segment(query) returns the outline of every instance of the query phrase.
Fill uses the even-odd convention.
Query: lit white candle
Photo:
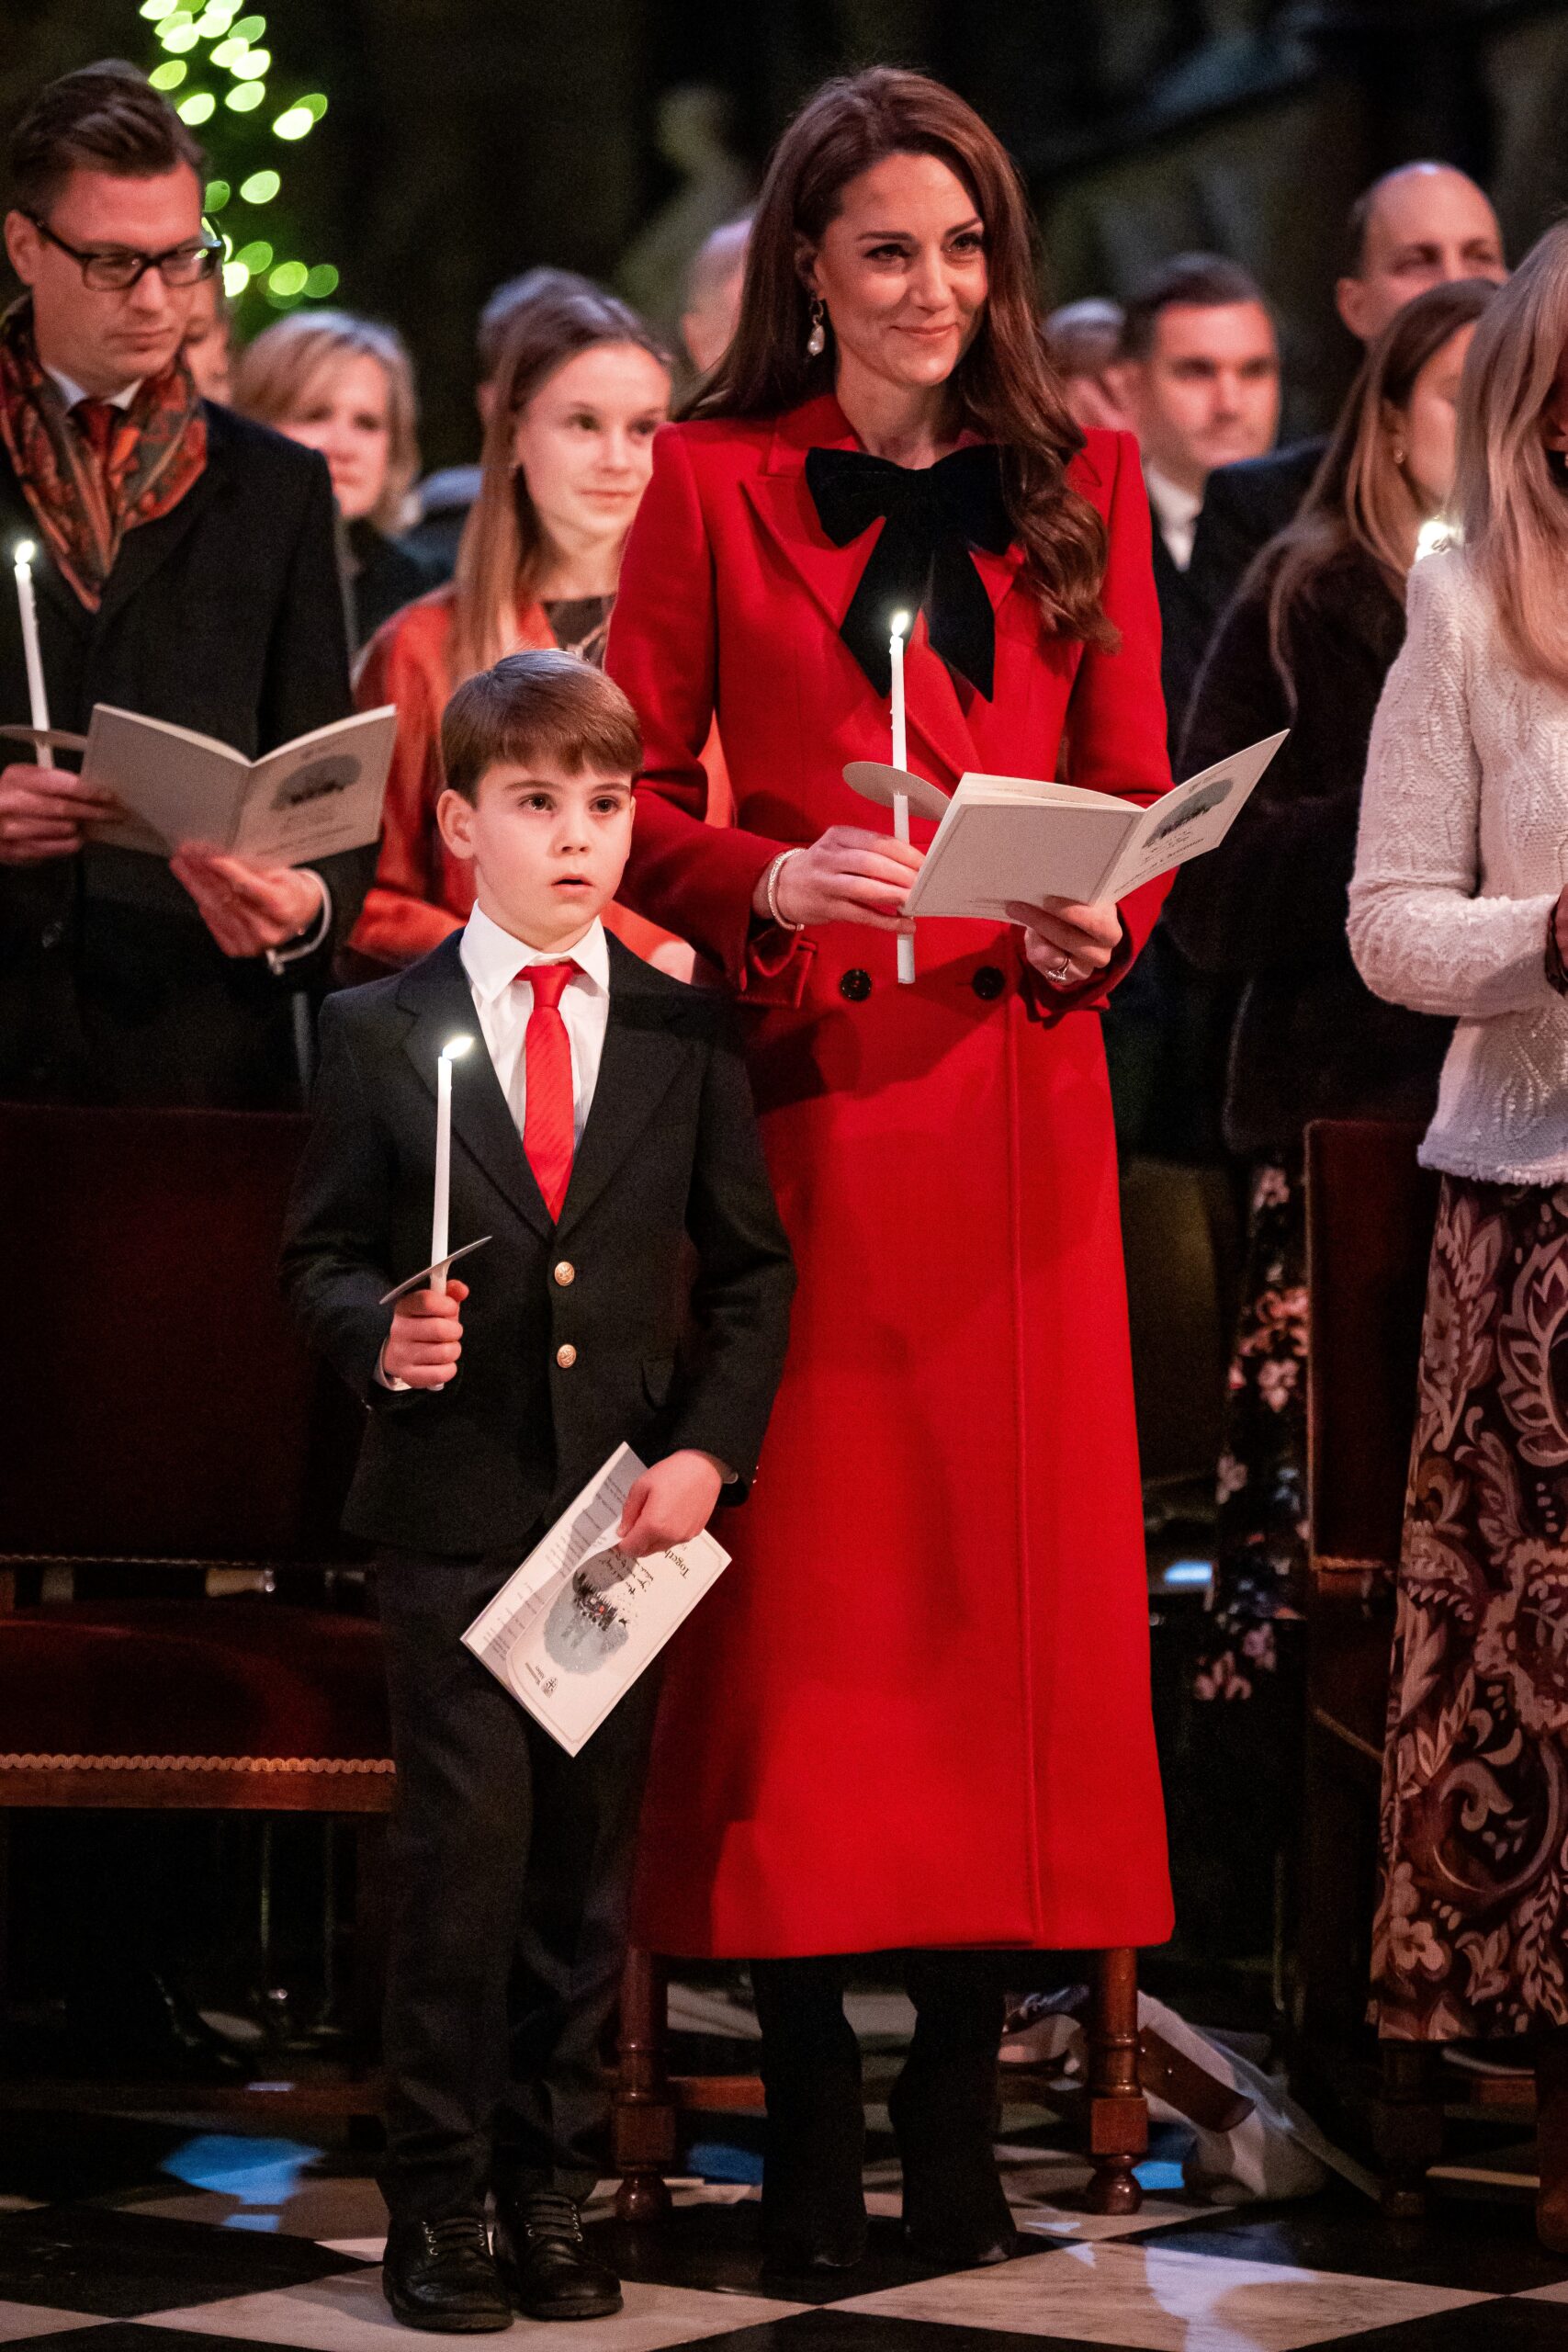
[[[14,566],[29,699],[29,723],[34,729],[47,732],[51,724],[39,636],[36,604],[31,566],[37,551],[32,540],[17,541],[14,550]],[[51,756],[48,747],[40,742],[34,745],[34,758],[39,764],[49,764]]]
[[[909,624],[907,613],[894,616],[890,639],[892,691],[891,695],[892,764],[897,771],[908,773],[908,759],[904,657],[905,634]],[[900,933],[897,943],[897,978],[901,985],[912,985],[916,979],[913,933]],[[910,837],[908,795],[896,791],[893,800],[895,839],[907,845]]]
[[[431,1252],[431,1262],[437,1267],[430,1285],[436,1295],[445,1295],[447,1286],[446,1269],[438,1262],[447,1256],[449,1245],[449,1207],[452,1062],[468,1052],[473,1039],[467,1035],[452,1038],[439,1055],[437,1069],[437,1107]]]

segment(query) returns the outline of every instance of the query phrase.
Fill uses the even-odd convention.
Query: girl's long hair
[[[516,647],[518,606],[535,594],[547,555],[540,526],[513,453],[516,418],[551,376],[576,355],[600,345],[635,345],[670,370],[669,351],[628,305],[599,288],[561,279],[543,282],[539,293],[522,303],[508,324],[493,381],[494,397],[484,435],[479,493],[465,525],[456,563],[454,616],[449,656],[452,684],[487,668]]]
[[[1540,422],[1568,346],[1568,220],[1546,232],[1508,282],[1498,288],[1475,334],[1465,371],[1460,404],[1457,498],[1470,561],[1491,592],[1505,643],[1521,673],[1568,688],[1568,503],[1559,461],[1548,455]]]
[[[1337,422],[1330,442],[1300,513],[1258,560],[1269,574],[1269,641],[1274,663],[1293,698],[1293,682],[1288,650],[1291,617],[1326,567],[1355,548],[1370,559],[1401,605],[1420,526],[1428,518],[1404,469],[1395,464],[1387,410],[1404,411],[1420,374],[1459,332],[1479,321],[1497,289],[1490,280],[1468,279],[1430,287],[1401,309],[1370,346]]]
[[[402,518],[404,503],[419,469],[416,396],[412,362],[402,340],[393,328],[337,311],[313,310],[281,318],[261,331],[242,352],[235,367],[232,404],[241,414],[280,428],[304,411],[313,392],[354,358],[367,356],[380,364],[388,388],[389,458],[386,482],[368,519],[382,532],[395,532]]]
[[[817,245],[838,211],[845,185],[892,153],[927,154],[946,164],[970,193],[985,229],[988,293],[977,333],[952,376],[954,422],[1001,447],[1007,504],[1024,555],[1024,572],[1049,628],[1097,646],[1113,648],[1118,635],[1100,605],[1109,541],[1100,514],[1065,480],[1066,463],[1085,445],[1047,355],[1040,322],[1032,217],[1019,176],[1001,144],[977,114],[951,90],[918,73],[878,67],[824,84],[785,130],[772,158],[752,224],[738,329],[728,350],[685,410],[691,417],[757,417],[781,413],[833,387],[833,337],[819,357],[807,356],[811,301],[798,267],[798,248]]]

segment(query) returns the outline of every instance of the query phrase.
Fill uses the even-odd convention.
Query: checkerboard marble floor
[[[1526,2352],[1568,2345],[1568,2266],[1535,2247],[1527,2199],[1439,2203],[1427,2224],[1393,2227],[1345,2186],[1291,2207],[1203,2208],[1156,2186],[1138,2217],[1100,2222],[1072,2210],[1081,2170],[1048,2147],[1011,2145],[1006,2170],[1025,2250],[1000,2269],[939,2276],[906,2258],[898,2240],[896,2168],[884,2161],[867,2173],[874,2242],[864,2268],[809,2301],[773,2291],[759,2276],[756,2189],[746,2178],[690,2180],[667,2224],[633,2232],[615,2222],[607,2196],[595,2201],[589,2222],[626,2279],[626,2311],[613,2321],[552,2328],[519,2320],[505,2341],[526,2352],[645,2352],[700,2343],[715,2352],[1049,2352],[1070,2346],[1124,2347],[1124,2352],[1275,2352],[1355,2346],[1359,2352]],[[306,2352],[400,2352],[410,2335],[392,2322],[378,2290],[384,2211],[360,2158],[288,2140],[229,2137],[178,2125],[51,2117],[0,2122],[0,2342],[9,2352],[90,2335],[82,2352],[237,2352],[253,2346],[299,2346]],[[707,2150],[708,2170],[755,2171],[744,2150]]]

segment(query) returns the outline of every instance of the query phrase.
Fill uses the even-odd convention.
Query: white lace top
[[[1568,873],[1568,692],[1521,675],[1505,652],[1489,594],[1472,576],[1462,550],[1448,549],[1417,561],[1409,579],[1407,638],[1388,678],[1372,730],[1349,908],[1349,944],[1363,979],[1380,996],[1423,1012],[1459,1017],[1443,1070],[1438,1109],[1420,1152],[1425,1165],[1486,1182],[1540,1184],[1568,1179],[1568,1001],[1549,985],[1544,963],[1549,917]]]

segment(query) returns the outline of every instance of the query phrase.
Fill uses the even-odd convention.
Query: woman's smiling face
[[[802,272],[811,291],[824,301],[834,335],[840,378],[861,372],[899,388],[924,389],[945,383],[979,330],[988,288],[985,228],[970,189],[944,161],[929,153],[894,153],[845,184],[840,208],[815,251],[802,251]]]

